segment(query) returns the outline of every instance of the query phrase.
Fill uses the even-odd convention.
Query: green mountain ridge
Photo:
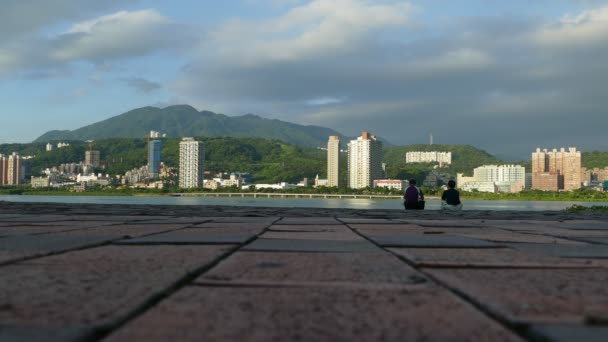
[[[172,138],[188,136],[227,137],[253,137],[269,139],[275,139],[300,146],[315,147],[325,145],[329,135],[338,135],[346,142],[349,138],[330,128],[310,125],[306,126],[274,119],[263,118],[252,114],[232,117],[207,111],[199,111],[188,105],[177,105],[164,108],[150,107],[138,108],[102,121],[73,130],[53,130],[45,133],[32,142],[37,143],[45,143],[50,141],[77,140],[83,141],[116,138],[142,138],[152,130],[161,132]]]

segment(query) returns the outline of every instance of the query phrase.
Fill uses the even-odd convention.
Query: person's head
[[[409,185],[416,185],[416,180],[414,179],[410,179],[409,181]]]
[[[449,185],[447,186],[451,189],[455,188],[456,183],[455,182],[454,180],[449,180],[447,185]]]

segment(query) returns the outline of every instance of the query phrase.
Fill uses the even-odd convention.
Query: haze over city
[[[576,146],[581,150],[608,150],[605,138],[608,68],[608,6],[605,1],[582,0],[500,1],[446,1],[282,0],[196,1],[119,1],[65,0],[30,2],[3,0],[0,15],[0,78],[3,127],[0,142],[29,142],[51,129],[74,129],[112,117],[138,107],[189,104],[197,108],[236,116],[250,113],[296,123],[325,126],[354,137],[366,129],[396,145],[427,143],[432,132],[436,144],[471,144],[503,158],[528,159],[536,147]]]

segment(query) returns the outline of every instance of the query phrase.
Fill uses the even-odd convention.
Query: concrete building
[[[197,141],[189,137],[183,139],[180,143],[179,180],[179,188],[198,188],[203,186],[204,176],[204,157],[205,153],[204,148],[204,143],[200,141]]]
[[[323,186],[327,187],[328,185],[328,181],[327,179],[323,179],[319,178],[319,177],[318,173],[315,178],[314,186],[315,188]]]
[[[351,140],[348,146],[348,187],[356,189],[373,186],[373,181],[377,179],[382,179],[382,157],[383,159],[382,143],[376,139],[377,138],[368,132],[364,131],[361,136],[355,140]]]
[[[327,147],[327,186],[334,187],[340,186],[340,144],[339,136],[329,136]]]
[[[561,148],[560,150],[554,149],[550,151],[538,148],[532,154],[532,189],[548,191],[558,191],[560,190],[569,191],[581,188],[582,184],[581,152],[577,151],[575,147],[569,147],[568,150]]]
[[[36,177],[32,176],[31,179],[31,187],[33,188],[50,187],[50,177]]]
[[[92,150],[87,150],[89,151],[85,151],[85,166],[98,167],[100,166],[100,151]]]
[[[451,152],[444,152],[432,151],[426,152],[418,151],[406,152],[406,163],[425,163],[438,162],[440,165],[445,164],[451,164],[452,158]]]
[[[46,144],[46,151],[52,151],[53,147],[53,146],[50,142]]]
[[[474,169],[474,177],[477,182],[494,182],[496,185],[499,192],[521,192],[525,187],[526,182],[525,169],[523,166],[517,165],[485,165]]]
[[[373,187],[376,188],[385,188],[399,190],[404,190],[409,184],[409,182],[405,180],[399,180],[384,179],[380,180],[374,180],[373,183]]]
[[[461,173],[457,174],[457,187],[465,191],[469,191],[476,190],[482,192],[520,192],[526,187],[526,178],[525,167],[518,165],[485,165],[480,167],[475,168],[473,177],[466,177]]]
[[[498,188],[494,182],[489,182],[471,181],[473,182],[468,182],[461,185],[459,185],[459,189],[466,191],[473,192],[471,191],[485,192],[496,193],[498,190]]]
[[[24,159],[16,153],[12,153],[11,155],[5,156],[0,153],[0,185],[16,185],[23,184],[25,180],[26,168]]]
[[[162,142],[159,140],[151,140],[148,147],[149,151],[148,160],[148,167],[150,176],[154,178],[158,177],[160,173],[161,153]]]
[[[589,169],[585,168],[581,168],[581,179],[584,185],[585,184],[598,183],[602,183],[608,180],[608,166],[602,169],[598,168]]]

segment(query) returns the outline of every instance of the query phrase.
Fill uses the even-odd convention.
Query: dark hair
[[[451,188],[455,188],[456,184],[454,180],[449,180],[448,183],[448,187]]]
[[[416,180],[414,179],[410,179],[409,182],[410,185],[416,185]]]

